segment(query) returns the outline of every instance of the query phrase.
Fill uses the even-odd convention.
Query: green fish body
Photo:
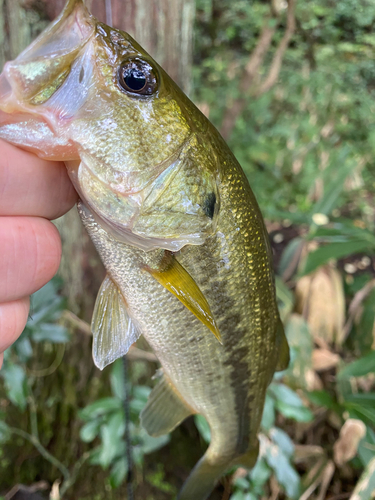
[[[141,416],[142,424],[150,435],[157,436],[171,431],[189,415],[199,413],[207,419],[211,430],[211,444],[186,481],[179,495],[179,500],[202,500],[207,498],[220,476],[233,465],[254,466],[258,453],[257,435],[262,415],[266,390],[275,370],[286,369],[289,353],[276,303],[271,254],[267,234],[259,208],[242,169],[217,131],[162,70],[129,35],[99,23],[79,0],[70,0],[58,20],[13,62],[7,63],[0,78],[1,137],[46,158],[65,161],[71,178],[81,198],[78,209],[83,223],[95,245],[107,270],[107,275],[98,294],[92,325],[94,338],[93,353],[96,364],[102,368],[126,352],[139,335],[144,335],[163,366],[159,379]]]

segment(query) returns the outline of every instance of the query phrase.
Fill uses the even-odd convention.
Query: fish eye
[[[138,59],[133,59],[124,62],[119,68],[118,81],[121,88],[130,93],[145,96],[152,95],[157,89],[158,82],[153,68],[149,63]]]

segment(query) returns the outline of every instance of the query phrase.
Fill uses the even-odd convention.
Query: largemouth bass
[[[276,304],[271,252],[262,216],[242,169],[217,131],[151,57],[127,34],[99,22],[89,13],[82,0],[70,0],[57,20],[15,60],[6,64],[0,78],[0,137],[44,158],[65,161],[71,179],[82,200],[77,210],[106,267],[107,275],[99,292],[92,321],[94,362],[102,368],[124,354],[142,333],[162,363],[162,373],[141,416],[142,424],[150,435],[157,436],[171,431],[189,415],[199,413],[208,420],[212,436],[211,444],[183,486],[179,496],[180,500],[203,500],[209,495],[219,477],[232,465],[253,466],[258,454],[257,434],[261,420],[266,390],[275,370],[286,369],[289,352]]]

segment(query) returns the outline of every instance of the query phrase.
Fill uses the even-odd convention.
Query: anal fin
[[[137,340],[140,335],[133,323],[127,312],[125,299],[117,286],[107,274],[98,293],[96,301],[91,325],[93,336],[93,357],[95,365],[101,369],[127,353],[131,345]]]
[[[140,417],[142,425],[150,436],[156,437],[170,432],[182,422],[182,421],[195,412],[186,404],[173,385],[163,374],[158,383],[152,391],[145,407],[142,411]]]

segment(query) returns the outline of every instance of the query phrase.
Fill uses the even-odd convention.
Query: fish
[[[7,62],[0,77],[0,137],[43,158],[65,162],[70,177],[79,195],[79,215],[108,272],[98,293],[92,320],[94,362],[101,369],[126,353],[141,334],[145,337],[162,365],[156,383],[140,416],[142,425],[151,436],[159,436],[170,432],[190,415],[201,414],[207,419],[211,432],[211,442],[180,490],[178,500],[205,500],[221,476],[233,466],[253,467],[258,457],[258,437],[266,391],[275,371],[285,369],[289,361],[289,348],[278,312],[269,239],[258,204],[241,167],[217,130],[143,48],[126,33],[101,23],[90,13],[83,0],[69,0],[58,18],[13,61]]]

